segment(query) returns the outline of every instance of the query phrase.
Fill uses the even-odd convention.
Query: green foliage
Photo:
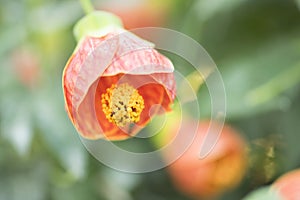
[[[76,21],[84,15],[79,2],[66,0],[62,1],[51,1],[29,0],[18,1],[2,0],[0,10],[0,77],[0,199],[14,200],[25,199],[70,199],[74,200],[89,199],[106,199],[110,200],[121,199],[189,199],[173,187],[166,170],[140,175],[134,175],[114,171],[96,161],[84,148],[64,109],[64,101],[61,86],[61,76],[63,68],[76,45],[75,39],[72,35],[72,29]],[[300,0],[254,0],[248,1],[226,0],[172,0],[169,21],[166,25],[190,36],[204,46],[218,66],[225,85],[227,97],[227,122],[238,128],[249,143],[250,165],[247,175],[239,187],[225,194],[219,199],[241,199],[249,194],[245,199],[276,199],[267,187],[251,193],[256,188],[270,183],[283,173],[300,166],[298,143],[300,139],[299,129],[300,109]],[[198,94],[201,117],[205,118],[210,117],[210,97],[204,83]],[[141,151],[151,148],[143,144],[135,145],[136,140],[129,143],[123,141],[118,146]],[[186,62],[174,59],[174,64],[177,69],[183,70],[183,74],[189,74]],[[27,78],[34,73],[32,82]],[[22,68],[29,64],[33,69]],[[28,58],[23,59],[23,51]]]

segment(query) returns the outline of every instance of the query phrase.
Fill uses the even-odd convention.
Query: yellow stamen
[[[144,101],[143,97],[139,94],[137,90],[128,84],[124,83],[117,86],[113,84],[111,87],[106,89],[106,93],[103,93],[101,97],[102,108],[105,115],[109,122],[113,123],[120,127],[124,127],[127,123],[137,123],[140,119],[140,115],[144,107]]]

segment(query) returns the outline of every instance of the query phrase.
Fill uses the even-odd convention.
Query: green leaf
[[[63,97],[62,91],[59,91],[60,87],[58,85],[60,84],[52,84],[55,86],[53,87],[49,85],[35,97],[35,112],[37,124],[41,131],[39,132],[50,150],[59,158],[60,162],[65,169],[77,179],[83,178],[86,174],[86,166],[87,164],[86,151],[81,143],[79,138],[74,128],[68,118],[64,108],[63,101],[62,97]]]
[[[300,9],[300,0],[296,0],[296,4],[297,4],[299,11]]]
[[[27,26],[32,30],[37,32],[41,32],[47,34],[60,30],[65,30],[67,26],[68,27],[69,27],[76,22],[75,21],[80,17],[80,11],[81,9],[79,5],[76,1],[67,1],[63,2],[48,2],[36,8],[31,11],[28,17],[28,22]]]
[[[15,169],[18,168],[14,166],[10,167],[15,170],[6,170],[5,173],[0,173],[1,177],[0,182],[0,199],[18,200],[23,199],[37,200],[46,199],[47,192],[48,186],[48,174],[47,169],[48,171],[48,165],[42,162],[38,163],[32,163],[32,166],[29,168],[22,166],[22,170]]]
[[[0,93],[5,94],[0,100],[0,120],[0,128],[1,136],[6,139],[7,142],[11,143],[19,155],[24,156],[28,154],[34,133],[32,119],[31,99],[32,99],[31,95],[24,90],[14,79],[12,73],[5,69],[1,70],[5,76],[3,77],[4,82],[0,81]]]
[[[14,110],[10,111],[12,115],[5,118],[5,122],[3,122],[2,127],[3,136],[13,145],[19,154],[23,156],[27,154],[31,144],[33,133],[32,123],[31,122],[30,112],[27,108],[29,107],[27,106],[25,101],[25,106],[23,102],[23,104],[18,104],[17,108]]]
[[[202,21],[205,21],[214,16],[218,13],[234,9],[236,7],[244,2],[246,0],[202,0],[200,1],[196,1],[195,5],[193,7],[197,13],[198,14],[198,18]]]
[[[232,57],[220,64],[222,68],[220,69],[225,86],[227,98],[227,117],[232,118],[244,117],[247,116],[272,110],[281,110],[286,108],[286,98],[293,98],[284,93],[296,85],[300,82],[300,59],[299,47],[300,39],[297,37],[283,37],[275,41],[273,40],[265,42],[252,51],[248,51]],[[209,116],[210,103],[209,96],[205,88],[199,94],[201,114],[205,116]]]
[[[298,167],[299,167],[299,162],[300,152],[298,148],[297,148],[299,144],[300,138],[300,134],[298,134],[300,108],[299,99],[299,94],[298,96],[293,103],[290,108],[290,109],[285,112],[280,113],[278,123],[278,133],[282,134],[282,138],[280,141],[282,145],[280,149],[281,151],[282,156],[281,160],[283,167],[281,173],[294,169]]]

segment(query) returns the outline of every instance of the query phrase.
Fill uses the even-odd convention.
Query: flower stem
[[[94,8],[91,2],[91,0],[80,0],[81,5],[85,13],[88,14],[94,11]]]

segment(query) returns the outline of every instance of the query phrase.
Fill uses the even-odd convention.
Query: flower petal
[[[112,64],[107,68],[103,75],[106,76],[114,75],[118,73],[135,74],[141,74],[164,73],[171,73],[175,70],[170,60],[165,57],[157,52],[156,50],[152,49],[143,49],[141,50],[133,50],[116,58]]]
[[[110,63],[117,49],[117,38],[109,36],[98,38],[84,38],[84,40],[80,42],[79,47],[72,56],[69,60],[64,70],[63,75],[63,86],[65,99],[67,106],[68,114],[74,123],[74,113],[85,96],[89,88],[99,77],[107,67]],[[105,40],[107,41],[105,43],[101,42]]]
[[[99,78],[99,74],[101,74],[110,63],[117,49],[117,41],[109,36],[101,38],[85,38],[80,44],[79,48],[73,56],[69,60],[64,71],[63,78],[63,84],[66,106],[68,114],[77,130],[84,136],[88,135],[91,138],[97,138],[102,131],[97,121],[96,120],[94,108],[91,104],[93,102],[96,89],[94,82]],[[104,39],[108,42],[101,43]]]
[[[299,199],[300,195],[300,171],[299,169],[295,169],[295,170],[288,172],[281,176],[272,184],[272,188],[273,188],[280,193],[279,194],[283,197],[283,199],[295,200]]]
[[[167,91],[165,87],[159,83],[149,75],[131,75],[117,74],[119,75],[108,77],[101,77],[98,82],[97,91],[95,95],[95,108],[98,121],[103,131],[104,136],[108,139],[112,139],[116,140],[125,139],[132,136],[136,135],[139,130],[144,127],[145,124],[148,123],[151,117],[150,115],[157,114],[159,111],[159,107],[154,107],[154,111],[152,106],[157,105],[162,105],[165,110],[169,110],[169,105],[172,100],[163,100],[168,96]],[[101,98],[101,94],[105,93],[106,89],[110,87],[113,84],[118,84],[123,82],[126,82],[134,87],[138,89],[139,93],[144,99],[145,107],[141,114],[139,122],[130,126],[126,126],[122,128],[117,127],[116,125],[108,121],[105,116],[102,110]],[[167,104],[163,105],[163,102],[170,102]]]
[[[142,74],[165,73],[170,73],[174,71],[174,67],[172,63],[169,59],[162,55],[154,49],[152,44],[145,41],[133,34],[129,32],[123,32],[117,36],[119,43],[119,47],[117,51],[114,59],[111,65],[104,72],[103,76],[109,76],[114,75],[118,73],[133,74]]]
[[[161,104],[166,111],[170,110],[170,103],[175,99],[175,82],[173,72],[174,68],[171,62],[165,57],[161,55],[154,49],[152,44],[132,34],[121,29],[102,37],[85,37],[79,44],[78,48],[68,62],[63,74],[63,85],[67,112],[74,125],[80,134],[84,137],[92,139],[96,139],[104,137],[108,139],[124,139],[136,134],[150,119],[149,113],[150,107],[154,104]],[[111,123],[102,123],[105,116],[99,115],[103,110],[96,105],[101,105],[100,100],[99,102],[101,91],[99,91],[99,85],[104,88],[110,87],[112,83],[119,81],[121,73],[132,74],[140,77],[134,79],[136,84],[142,80],[148,73],[147,79],[151,79],[152,83],[148,86],[139,85],[139,90],[147,99],[145,113],[141,113],[141,121],[134,126],[126,127],[122,130],[118,127]],[[105,83],[103,77],[107,78]],[[149,90],[153,92],[144,92]]]

